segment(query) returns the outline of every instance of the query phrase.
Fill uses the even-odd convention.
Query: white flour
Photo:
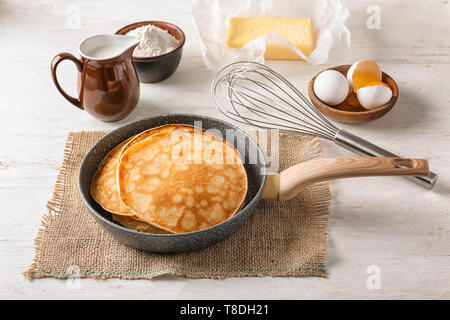
[[[161,55],[169,52],[175,49],[178,44],[178,40],[170,34],[169,34],[167,30],[162,29],[153,25],[146,25],[141,27],[134,29],[126,33],[126,35],[134,36],[139,38],[140,42],[133,52],[133,56],[138,57],[149,57]]]

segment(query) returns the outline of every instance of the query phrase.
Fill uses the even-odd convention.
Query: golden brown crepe
[[[127,140],[125,144],[122,148],[120,152],[120,158],[123,153],[129,148],[135,144],[136,144],[155,133],[157,133],[160,127],[155,127],[157,128],[152,128],[144,131],[140,133],[135,135]]]
[[[119,161],[120,152],[124,145],[128,143],[130,139],[123,142],[110,151],[101,162],[95,174],[94,175],[91,183],[90,192],[94,200],[102,206],[107,211],[118,214],[131,216],[133,214],[128,207],[123,204],[119,196],[118,191],[116,178],[117,174],[116,172]]]
[[[114,220],[118,222],[126,228],[129,229],[136,231],[155,234],[165,234],[169,233],[168,231],[160,229],[154,226],[142,221],[140,221],[138,217],[133,215],[134,216],[130,216],[118,215],[113,213],[112,216]]]
[[[128,148],[144,139],[152,134],[156,131],[157,133],[157,128],[153,128],[140,133],[132,137],[121,143],[109,152],[102,161],[92,179],[90,191],[93,198],[99,204],[106,210],[117,214],[130,216],[134,215],[127,206],[124,205],[119,196],[117,185],[117,168],[122,151]]]
[[[155,227],[145,222],[139,220],[129,208],[123,204],[119,197],[116,178],[117,176],[117,167],[122,149],[140,141],[151,134],[151,130],[147,130],[121,143],[108,153],[102,161],[92,179],[90,191],[93,198],[99,204],[106,210],[112,213],[113,219],[121,224],[126,228],[138,231],[150,233],[168,233],[168,232]]]
[[[180,233],[200,230],[215,225],[228,219],[238,211],[244,201],[247,189],[247,179],[244,167],[236,149],[228,144],[222,139],[208,132],[186,125],[169,125],[160,127],[151,135],[129,147],[121,154],[117,174],[117,180],[120,199],[140,219],[159,228],[172,232]]]

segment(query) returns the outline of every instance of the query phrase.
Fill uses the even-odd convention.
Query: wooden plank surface
[[[413,1],[345,1],[351,13],[348,25],[352,33],[352,49],[343,64],[367,58],[376,60],[385,71],[395,78],[400,88],[399,100],[393,110],[383,118],[368,124],[340,126],[390,150],[409,157],[425,157],[430,160],[431,169],[441,175],[434,191],[428,191],[402,178],[380,177],[336,181],[331,184],[333,196],[329,229],[327,266],[330,278],[233,278],[222,280],[190,280],[174,277],[165,277],[152,281],[97,280],[85,279],[75,289],[66,281],[45,279],[29,282],[21,274],[30,264],[34,255],[33,244],[46,203],[50,197],[62,156],[64,141],[69,131],[112,129],[129,122],[154,114],[184,112],[219,116],[208,93],[212,75],[204,66],[190,14],[190,1],[171,0],[114,2],[102,0],[86,2],[45,0],[25,1],[2,0],[0,4],[0,90],[2,99],[0,118],[0,298],[85,298],[89,299],[112,298],[180,299],[185,298],[242,299],[263,298],[271,299],[350,298],[449,298],[450,278],[450,95],[450,3],[441,0]],[[66,51],[75,53],[79,41],[93,34],[114,32],[123,25],[136,21],[152,19],[167,20],[179,25],[187,35],[183,59],[175,75],[163,83],[142,85],[139,105],[129,118],[117,123],[101,123],[71,106],[57,93],[50,76],[50,61],[56,53]],[[311,66],[301,62],[274,62],[269,63],[305,92],[310,78],[325,66]],[[62,86],[74,94],[76,84],[75,67],[65,62],[59,71]],[[368,30],[366,8],[376,4],[381,10],[381,30]],[[67,21],[70,11],[81,9],[81,28],[68,29]],[[380,271],[380,289],[371,289],[367,285],[371,265]],[[346,155],[350,153],[329,142],[323,142],[326,156]]]

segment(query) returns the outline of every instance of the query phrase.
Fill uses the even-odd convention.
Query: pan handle
[[[295,165],[281,172],[279,179],[279,192],[278,199],[282,201],[291,199],[307,186],[314,183],[336,179],[369,176],[429,176],[429,170],[428,161],[423,159],[395,158],[369,157],[338,157],[334,158],[329,158],[313,160]]]

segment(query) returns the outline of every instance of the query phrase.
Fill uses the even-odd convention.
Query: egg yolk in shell
[[[358,63],[353,72],[352,79],[354,92],[357,92],[358,89],[369,85],[376,82],[381,83],[382,77],[382,71],[380,67],[374,62],[369,60],[365,60]]]

